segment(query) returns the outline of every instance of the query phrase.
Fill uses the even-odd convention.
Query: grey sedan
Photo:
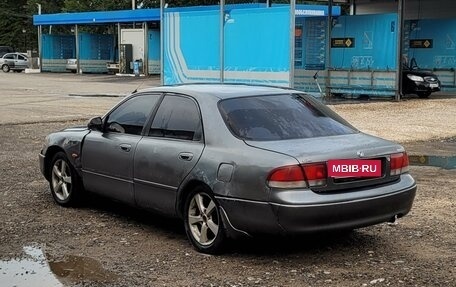
[[[15,72],[19,72],[19,73],[25,70],[29,65],[29,61],[27,57],[23,54],[19,53],[8,53],[3,55],[0,59],[0,66],[3,72],[7,73],[11,70]]]
[[[63,206],[75,205],[87,191],[168,216],[182,218],[190,241],[199,252],[216,253],[222,249],[227,239],[262,234],[293,234],[357,228],[394,220],[407,214],[412,206],[416,190],[415,181],[408,172],[408,157],[403,147],[395,143],[362,133],[317,100],[299,91],[282,88],[242,85],[191,84],[147,89],[128,96],[104,116],[91,119],[87,126],[68,129],[48,135],[40,156],[41,171],[50,184],[51,193],[56,202]]]

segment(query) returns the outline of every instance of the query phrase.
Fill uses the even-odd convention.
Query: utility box
[[[130,66],[131,61],[132,63],[133,57],[133,49],[132,44],[121,44],[120,47],[119,68],[119,72],[122,74],[130,74],[133,72],[131,67]]]
[[[130,44],[132,47],[132,57],[127,64],[132,68],[129,74],[133,73],[133,62],[139,59],[144,62],[145,56],[145,40],[146,38],[144,29],[121,29],[120,37],[120,45],[126,44]],[[140,69],[140,74],[142,74],[144,70]]]

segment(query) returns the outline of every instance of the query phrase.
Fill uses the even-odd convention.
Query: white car
[[[29,67],[29,62],[28,58],[24,54],[18,53],[7,53],[0,58],[0,66],[3,71],[3,72],[7,73],[11,70],[15,72],[21,72],[25,70],[25,69]]]
[[[67,59],[66,65],[66,69],[67,71],[71,71],[72,73],[76,73],[77,71],[77,59]]]

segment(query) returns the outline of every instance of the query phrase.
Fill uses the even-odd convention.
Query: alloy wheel
[[[55,162],[52,168],[52,179],[51,177],[52,188],[55,195],[61,202],[67,200],[70,195],[72,185],[71,172],[69,165],[63,159],[59,159],[55,161]]]
[[[192,198],[188,207],[188,225],[191,232],[193,238],[200,244],[206,246],[211,245],[216,239],[219,233],[219,229],[220,227],[218,209],[213,199],[204,193],[196,193]]]

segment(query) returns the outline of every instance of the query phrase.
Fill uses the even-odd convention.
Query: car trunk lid
[[[343,135],[303,139],[286,140],[278,141],[245,141],[247,145],[265,150],[272,151],[288,155],[294,157],[301,165],[305,165],[315,163],[326,163],[332,160],[379,160],[381,163],[381,176],[377,177],[358,177],[354,176],[346,177],[327,177],[325,185],[320,187],[313,187],[312,190],[320,192],[330,192],[341,191],[389,182],[399,179],[397,174],[391,175],[390,164],[392,154],[397,154],[405,151],[403,147],[395,143],[372,136],[361,133]]]

